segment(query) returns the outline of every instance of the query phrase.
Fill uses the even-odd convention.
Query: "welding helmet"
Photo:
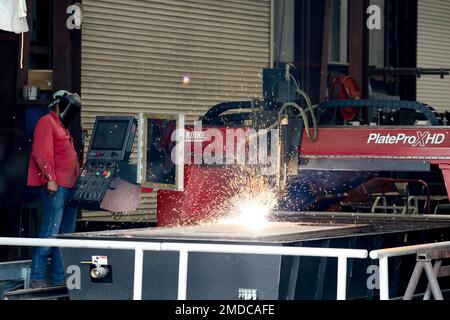
[[[52,102],[49,104],[49,108],[53,108],[57,104],[59,104],[60,116],[62,122],[65,127],[68,128],[77,115],[81,112],[81,99],[78,94],[69,92],[65,90],[58,90],[53,96]]]

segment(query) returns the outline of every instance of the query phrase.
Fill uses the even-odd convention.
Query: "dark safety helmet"
[[[75,93],[71,93],[65,90],[59,90],[53,94],[52,102],[47,107],[52,108],[57,104],[59,104],[59,108],[61,120],[63,124],[66,128],[70,126],[75,117],[80,113],[81,109],[81,99],[79,95]]]

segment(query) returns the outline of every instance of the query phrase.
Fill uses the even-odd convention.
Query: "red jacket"
[[[73,143],[73,140],[69,132],[63,125],[60,119],[54,112],[50,113],[42,117],[37,123],[35,128],[31,156],[29,164],[28,177],[28,186],[41,186],[46,184],[50,180],[55,180],[60,187],[72,188],[75,184],[80,172],[77,156]]]

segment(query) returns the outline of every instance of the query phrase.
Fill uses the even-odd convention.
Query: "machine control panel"
[[[118,166],[117,162],[92,161],[88,161],[84,167],[74,189],[71,201],[74,204],[87,209],[99,209],[102,201],[108,189],[114,189],[115,184],[119,181],[118,173]]]
[[[118,117],[108,116],[109,117],[98,116],[96,120],[87,155],[87,159],[75,186],[72,194],[69,200],[70,204],[81,209],[96,210],[102,210],[102,202],[109,191],[114,191],[121,180],[121,169],[131,166],[128,162],[132,148],[137,126],[137,122],[134,117],[116,116]],[[114,193],[114,197],[121,197],[121,192]]]

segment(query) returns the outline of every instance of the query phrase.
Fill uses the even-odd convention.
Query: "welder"
[[[49,107],[48,113],[39,119],[34,130],[33,141],[28,173],[28,186],[39,188],[40,192],[42,208],[42,219],[39,238],[54,238],[57,234],[75,232],[77,210],[67,205],[70,194],[76,182],[80,172],[77,154],[74,147],[73,140],[68,130],[69,125],[81,109],[81,100],[77,94],[72,94],[64,90],[60,90],[55,93]],[[32,255],[31,288],[41,288],[49,285],[45,280],[45,273],[49,256],[51,259],[52,286],[65,285],[65,275],[59,248],[37,247]]]

